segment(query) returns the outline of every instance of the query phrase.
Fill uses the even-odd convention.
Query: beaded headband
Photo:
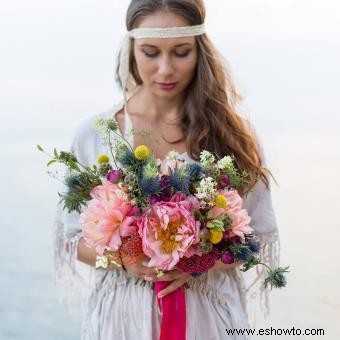
[[[118,76],[116,80],[120,85],[123,91],[124,101],[128,100],[127,99],[128,92],[130,92],[136,85],[132,77],[129,67],[129,57],[132,46],[131,42],[133,37],[134,39],[151,38],[175,38],[182,37],[195,36],[200,35],[205,33],[205,28],[204,23],[200,25],[178,27],[152,28],[136,28],[127,32],[123,39],[118,53],[116,59],[117,72]]]

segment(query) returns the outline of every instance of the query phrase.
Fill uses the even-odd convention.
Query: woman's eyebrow
[[[178,47],[187,45],[191,46],[193,44],[189,43],[181,43],[183,44],[178,44],[173,47]],[[139,46],[144,47],[157,47],[155,48],[159,47],[154,45],[149,44],[143,44]]]

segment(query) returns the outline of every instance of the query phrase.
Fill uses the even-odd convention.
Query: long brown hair
[[[237,105],[243,99],[237,92],[229,71],[227,62],[219,53],[207,36],[204,34],[196,37],[198,52],[196,71],[190,84],[186,90],[186,96],[181,124],[186,141],[186,146],[189,154],[195,160],[199,160],[200,152],[204,149],[213,153],[218,159],[226,155],[234,155],[236,164],[240,171],[245,171],[249,174],[248,183],[238,189],[242,195],[250,190],[258,178],[262,180],[269,190],[269,179],[268,174],[273,177],[269,169],[263,167],[260,151],[256,134],[249,121],[239,115],[237,111]],[[205,19],[205,8],[203,0],[132,0],[128,8],[126,18],[126,29],[130,30],[137,27],[141,19],[158,11],[170,11],[182,17],[191,25],[198,25],[203,23]],[[132,50],[129,60],[131,73],[137,85],[142,85],[142,80],[139,75]]]

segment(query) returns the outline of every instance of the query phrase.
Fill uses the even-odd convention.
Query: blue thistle
[[[260,250],[261,249],[260,244],[259,242],[252,240],[250,240],[246,243],[249,249],[250,249],[252,253],[258,254]]]
[[[252,251],[250,250],[246,244],[240,244],[235,244],[229,247],[234,257],[237,261],[246,262],[250,261],[253,257]]]
[[[182,173],[177,170],[175,170],[168,178],[171,185],[176,191],[179,191],[185,193],[189,193],[190,179],[190,175],[183,173]]]
[[[72,191],[76,191],[78,188],[82,186],[84,178],[83,177],[81,174],[71,174],[65,178],[65,183],[68,188]]]
[[[155,178],[147,178],[143,176],[140,180],[140,187],[145,195],[159,194],[160,193],[162,188],[161,187],[160,182]]]
[[[200,179],[202,178],[204,174],[203,169],[201,165],[196,163],[193,163],[189,165],[189,167],[188,172],[190,176],[193,180]]]
[[[268,275],[264,282],[265,287],[267,288],[268,285],[270,285],[270,288],[280,288],[285,287],[287,282],[285,277],[284,273],[289,272],[288,269],[290,267],[283,267],[285,268],[279,267],[273,270],[272,269],[268,270]]]
[[[123,167],[129,167],[134,165],[136,161],[136,160],[132,151],[130,150],[125,146],[123,147],[121,147],[117,152],[116,159],[121,163]]]

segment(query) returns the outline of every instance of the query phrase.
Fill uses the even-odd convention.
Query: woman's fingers
[[[177,270],[172,270],[166,272],[158,271],[158,274],[155,270],[153,273],[157,275],[153,275],[154,279],[153,281],[172,281],[179,278],[183,276],[183,272],[181,272]],[[151,279],[150,278],[146,278],[147,281],[151,281]]]
[[[168,285],[168,286],[158,293],[158,298],[161,298],[171,293],[183,285],[187,280],[187,278],[180,278],[173,281],[173,282]]]

